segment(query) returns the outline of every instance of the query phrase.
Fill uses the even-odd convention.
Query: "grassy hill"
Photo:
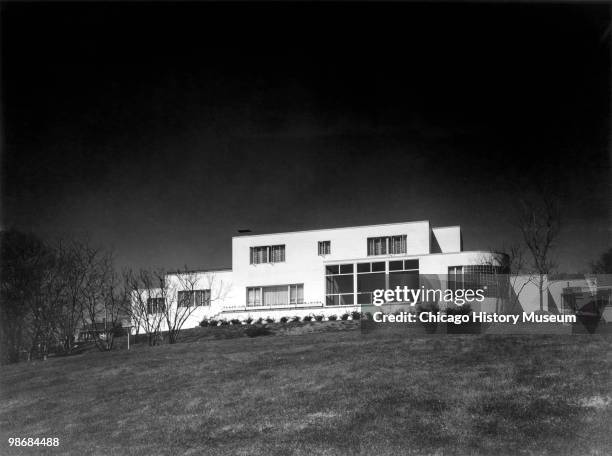
[[[389,455],[496,454],[604,455],[612,453],[612,342],[608,336],[497,336],[451,335],[435,337],[408,333],[379,331],[364,335],[348,322],[332,331],[293,330],[274,336],[251,338],[245,337],[214,340],[215,328],[188,333],[190,342],[149,348],[138,344],[131,352],[92,353],[6,367],[1,372],[0,433],[0,454],[135,454],[139,455],[200,454],[332,455],[341,454]],[[8,448],[7,437],[59,437],[59,448]]]

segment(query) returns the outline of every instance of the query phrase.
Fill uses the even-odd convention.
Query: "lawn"
[[[91,353],[7,367],[1,373],[0,454],[102,454],[173,455],[178,454],[263,455],[311,454],[418,455],[607,455],[612,454],[612,339],[608,336],[571,335],[513,336],[455,335],[434,336],[378,330],[365,335],[345,321],[344,331],[286,331],[274,336],[221,339],[189,336],[190,342],[149,348],[138,344],[131,352]],[[7,437],[59,437],[59,448],[8,448]],[[219,328],[197,329],[208,336]]]

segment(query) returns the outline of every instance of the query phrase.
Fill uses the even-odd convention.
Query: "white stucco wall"
[[[213,298],[211,305],[197,308],[185,323],[184,328],[197,326],[204,318],[245,318],[250,315],[255,318],[270,316],[277,319],[281,316],[320,314],[328,316],[361,309],[359,305],[328,307],[324,306],[326,298],[325,266],[337,264],[389,261],[404,259],[419,259],[419,274],[425,287],[430,283],[446,286],[449,267],[479,264],[496,264],[492,254],[484,251],[461,252],[461,233],[459,227],[439,227],[432,230],[428,221],[411,222],[257,235],[237,236],[232,239],[232,270],[200,272],[198,276],[201,285],[193,289],[211,289]],[[303,308],[287,309],[271,309],[247,308],[247,287],[286,285],[303,283],[304,301]],[[406,235],[406,254],[367,256],[367,238],[374,237],[397,236]],[[277,263],[250,264],[250,247],[285,245],[285,261]],[[331,253],[323,256],[318,254],[318,241],[331,241]],[[443,253],[431,253],[432,237],[435,237]],[[176,276],[169,278],[174,283],[173,288],[181,288]],[[217,288],[223,287],[222,294]]]
[[[453,226],[449,227],[438,227],[432,228],[432,234],[440,249],[440,253],[450,253],[461,252],[461,230],[459,226]]]
[[[167,276],[168,284],[165,293],[167,294],[166,305],[170,306],[171,318],[175,319],[177,308],[177,293],[181,290],[211,290],[211,306],[200,306],[188,309],[186,314],[184,309],[179,310],[180,315],[188,315],[183,324],[182,329],[198,326],[203,319],[214,317],[220,314],[228,303],[232,302],[235,289],[232,283],[232,270],[220,270],[218,271],[199,271],[190,273],[188,278],[173,274]],[[143,302],[149,297],[159,297],[163,296],[161,289],[141,291]],[[166,331],[168,326],[164,318],[160,314],[148,317],[154,322],[161,320],[160,331]],[[145,324],[140,324],[139,333],[145,332]],[[138,319],[132,319],[132,325],[137,326]],[[132,331],[136,332],[135,326]]]
[[[343,228],[272,234],[234,237],[232,243],[233,282],[238,290],[235,303],[241,306],[246,305],[246,288],[252,286],[282,285],[304,283],[304,302],[323,302],[325,298],[325,264],[330,263],[362,261],[367,260],[374,261],[392,257],[399,258],[428,254],[430,246],[430,229],[429,222],[416,222]],[[407,234],[407,254],[398,256],[384,255],[367,257],[367,237],[391,236]],[[250,247],[276,245],[285,244],[285,263],[250,265]],[[318,256],[318,241],[331,241],[331,255]]]
[[[490,252],[484,251],[468,251],[464,252],[432,254],[420,257],[420,274],[437,274],[448,275],[448,267],[455,266],[473,265],[486,264],[498,264],[497,257]]]

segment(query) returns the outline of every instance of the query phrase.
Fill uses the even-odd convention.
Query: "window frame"
[[[289,307],[304,304],[304,283],[294,283],[290,284],[271,285],[259,286],[246,286],[246,308],[254,308],[277,307],[277,305],[266,305],[264,298],[264,289],[269,288],[287,287],[287,303],[279,305],[278,307],[282,307],[286,306]],[[254,303],[261,303],[258,305],[250,305],[249,293],[252,291],[254,295]],[[291,295],[292,289],[295,289],[295,303],[292,303]],[[299,298],[300,294],[302,298]],[[300,290],[301,287],[301,294]]]
[[[286,244],[274,244],[276,245],[258,246],[250,246],[250,255],[249,260],[251,265],[264,264],[272,264],[286,262]],[[278,255],[279,259],[276,259]],[[261,251],[262,255],[259,254]]]
[[[211,304],[211,289],[198,289],[196,290],[179,290],[177,293],[177,308],[181,307],[185,308],[194,307],[209,307]],[[181,297],[181,295],[185,296],[186,293],[187,299]],[[198,294],[201,297],[198,300]],[[185,305],[185,301],[189,302]]]
[[[325,241],[318,241],[318,256],[323,256],[330,255],[331,253],[331,243],[330,239]]]
[[[166,301],[165,297],[148,297],[146,303],[147,309],[147,315],[154,315],[164,313],[166,309]],[[160,307],[160,302],[162,303]]]
[[[375,237],[367,237],[367,256],[397,255],[407,255],[407,234],[398,234],[400,235],[395,235]],[[396,242],[399,242],[399,252],[396,248]]]
[[[326,265],[324,272],[325,280],[325,287],[324,291],[325,299],[325,306],[348,306],[355,305],[355,273],[356,269],[354,263],[341,263],[343,264]],[[335,277],[337,276],[350,276],[352,281],[351,292],[349,293],[328,293],[328,277]],[[348,296],[350,296],[350,302],[346,304],[340,303]],[[330,298],[334,303],[329,304]],[[335,268],[337,272],[334,272],[332,268]],[[346,271],[350,269],[350,273]],[[336,299],[338,303],[335,303]]]

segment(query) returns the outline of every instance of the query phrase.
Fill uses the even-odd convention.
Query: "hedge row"
[[[351,311],[353,312],[343,314],[339,317],[336,315],[330,315],[328,318],[321,314],[315,315],[309,315],[302,317],[297,316],[291,317],[283,316],[277,321],[281,323],[296,322],[302,321],[307,322],[316,321],[321,322],[326,320],[328,321],[345,320],[360,320],[363,316],[361,312],[357,311]],[[200,326],[204,327],[215,326],[242,325],[265,324],[276,323],[275,319],[270,317],[254,319],[249,317],[243,320],[237,319],[205,319],[200,322]]]

